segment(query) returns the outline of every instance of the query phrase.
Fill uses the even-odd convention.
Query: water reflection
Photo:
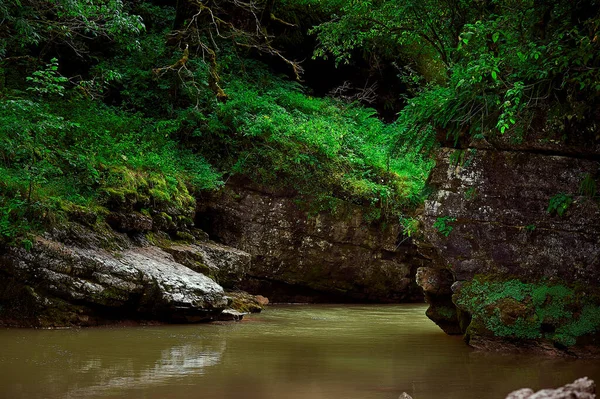
[[[219,364],[227,345],[225,339],[218,336],[205,339],[185,334],[175,334],[179,328],[154,327],[150,328],[127,328],[72,331],[50,331],[10,330],[0,331],[2,342],[7,345],[0,355],[0,398],[77,398],[100,397],[128,397],[127,391],[132,390],[142,391],[158,385],[170,385],[170,381],[188,375],[200,376],[205,373],[205,369]],[[191,341],[182,345],[180,341]]]
[[[446,336],[424,316],[424,306],[297,306],[270,308],[266,313],[237,324],[225,324],[56,331],[0,330],[3,349],[0,353],[0,398],[173,398],[318,399],[322,398],[369,399],[396,399],[404,390],[417,399],[500,398],[513,389],[528,386],[534,389],[566,383],[584,375],[600,380],[600,362],[592,361],[476,353],[465,346],[459,337]]]
[[[169,384],[168,380],[190,374],[197,375],[204,375],[204,369],[218,364],[226,347],[226,342],[222,341],[218,349],[213,347],[209,348],[192,344],[173,347],[160,352],[161,356],[152,366],[138,373],[132,372],[134,359],[130,359],[119,366],[102,367],[102,362],[95,359],[90,362],[94,367],[81,369],[82,372],[92,373],[92,376],[97,376],[98,383],[89,387],[70,389],[64,398],[82,398],[102,396],[112,392],[123,392],[129,389],[141,390],[149,389],[154,385],[162,385]]]

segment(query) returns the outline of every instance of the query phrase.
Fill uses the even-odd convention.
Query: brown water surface
[[[477,353],[468,348],[459,337],[448,337],[424,316],[425,305],[366,306],[311,306],[271,306],[263,314],[249,316],[244,322],[178,326],[129,327],[49,331],[6,329],[0,331],[0,398],[14,399],[23,398],[108,398],[305,399],[396,399],[404,390],[418,399],[464,399],[503,398],[509,391],[526,386],[536,389],[564,384],[585,375],[600,381],[600,362],[591,360],[555,359],[543,357]]]

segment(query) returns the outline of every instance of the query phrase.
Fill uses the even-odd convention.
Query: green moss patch
[[[472,315],[472,321],[467,330],[468,335],[492,335],[498,337],[525,339],[536,339],[545,338],[566,346],[576,345],[577,338],[600,332],[600,308],[597,301],[579,290],[562,285],[553,285],[526,283],[516,279],[505,281],[492,281],[478,277],[467,283],[454,295],[453,300],[459,307]]]

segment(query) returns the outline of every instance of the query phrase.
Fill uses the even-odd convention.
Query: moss
[[[455,319],[457,316],[456,309],[445,306],[435,307],[435,312],[439,315],[449,320]]]
[[[100,301],[106,305],[119,305],[128,299],[127,293],[122,290],[118,289],[114,287],[108,287],[101,291],[97,296]]]
[[[576,343],[576,338],[579,337],[598,332],[600,325],[600,306],[590,305],[585,305],[580,314],[570,323],[568,323],[557,329],[556,334],[556,338],[562,343],[566,345],[572,345]]]
[[[230,297],[232,301],[230,305],[232,308],[240,312],[249,313],[258,313],[262,311],[263,307],[256,299],[253,295],[247,293],[245,292],[238,291],[234,292],[227,292],[226,294]]]
[[[168,234],[158,231],[160,232],[147,232],[145,236],[149,243],[156,246],[163,248],[168,248],[174,244],[170,238]]]
[[[563,345],[574,345],[579,337],[597,332],[600,328],[600,308],[592,298],[573,288],[562,285],[550,285],[534,283],[526,283],[516,279],[505,281],[495,281],[477,277],[473,281],[466,283],[453,299],[460,308],[470,313],[473,318],[468,328],[468,334],[489,334],[499,337],[527,339],[547,338]]]
[[[175,235],[177,240],[183,241],[188,243],[192,243],[195,242],[195,239],[193,235],[192,234],[180,231],[177,231]]]

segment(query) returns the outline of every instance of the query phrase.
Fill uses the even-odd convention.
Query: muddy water
[[[600,382],[600,362],[472,352],[458,337],[448,337],[424,316],[425,305],[399,305],[395,306],[291,306],[271,307],[264,314],[251,316],[241,323],[180,326],[129,327],[48,331],[22,330],[0,330],[0,398],[142,398],[321,399],[396,399],[404,391],[419,399],[463,399],[502,398],[511,390],[525,386],[535,388],[556,386],[586,375]]]

